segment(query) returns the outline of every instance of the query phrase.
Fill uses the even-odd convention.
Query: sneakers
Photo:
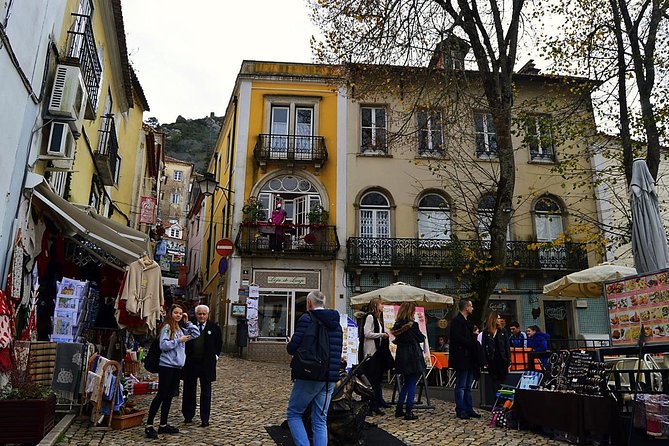
[[[158,429],[158,433],[163,434],[163,433],[168,434],[178,434],[180,430],[176,427],[169,425],[165,425],[167,426],[160,426]]]
[[[145,428],[145,433],[146,437],[152,439],[156,439],[158,438],[158,434],[154,428],[153,426],[149,426]]]

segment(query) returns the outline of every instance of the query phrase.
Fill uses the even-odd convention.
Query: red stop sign
[[[231,240],[227,239],[220,239],[216,244],[216,252],[220,255],[224,257],[228,257],[229,256],[233,253],[234,247],[234,246]]]

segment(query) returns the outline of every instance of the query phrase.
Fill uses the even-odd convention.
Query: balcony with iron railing
[[[79,66],[88,95],[88,101],[85,116],[86,119],[95,119],[95,112],[97,108],[99,92],[103,69],[99,57],[90,17],[91,16],[73,13],[73,21],[68,32],[68,36],[66,60],[69,64],[73,64]]]
[[[340,247],[335,226],[325,225],[313,225],[287,224],[277,225],[270,223],[256,222],[258,223],[241,223],[235,245],[240,255],[252,255],[258,257],[275,257],[334,259]]]
[[[324,136],[281,135],[263,134],[259,134],[254,150],[254,157],[263,170],[268,164],[273,163],[290,165],[303,164],[308,164],[313,165],[318,171],[326,161],[328,157]]]
[[[481,258],[487,247],[485,241],[402,238],[374,238],[352,237],[347,239],[347,269],[351,269],[363,266],[417,269],[424,268],[461,269],[473,259]],[[535,242],[509,241],[507,245],[506,269],[523,270],[555,270],[574,271],[588,268],[586,245],[582,243],[565,243],[560,245],[542,244]]]
[[[102,125],[99,131],[100,135],[97,149],[94,153],[94,161],[98,171],[100,179],[104,185],[111,186],[115,184],[117,180],[117,170],[119,167],[118,163],[119,159],[118,152],[119,147],[118,144],[114,119],[112,115],[105,115],[102,119]]]

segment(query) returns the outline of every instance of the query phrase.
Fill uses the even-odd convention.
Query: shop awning
[[[102,216],[89,214],[70,203],[52,191],[46,182],[42,181],[33,188],[33,196],[46,206],[46,210],[60,228],[71,238],[83,245],[91,243],[101,251],[103,261],[108,253],[117,259],[123,264],[128,265],[147,252],[147,239],[141,240],[140,232],[130,228],[121,229],[122,225]]]

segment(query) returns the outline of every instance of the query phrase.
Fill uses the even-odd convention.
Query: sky
[[[296,62],[312,62],[310,38],[319,32],[311,23],[305,0],[173,0],[122,0],[123,14],[129,58],[137,73],[151,110],[145,114],[145,119],[156,116],[161,124],[174,122],[179,115],[189,119],[203,118],[213,112],[217,116],[223,115],[233,89],[235,80],[243,60],[262,60]]]

